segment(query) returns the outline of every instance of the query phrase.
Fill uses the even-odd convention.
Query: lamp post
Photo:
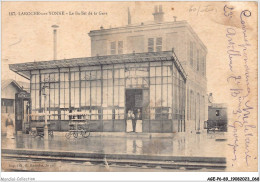
[[[44,112],[45,119],[44,134],[44,139],[47,140],[48,140],[48,130],[47,115],[48,117],[47,112],[47,103],[46,105],[47,101],[47,92],[48,86],[45,86],[45,84],[42,88],[42,94],[44,97],[44,110],[45,114]]]

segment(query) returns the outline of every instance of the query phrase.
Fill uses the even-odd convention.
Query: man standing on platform
[[[142,116],[141,109],[138,109],[136,115],[135,114],[136,118],[136,130],[134,131],[138,132],[142,132]]]
[[[127,132],[131,132],[135,131],[135,114],[134,116],[133,110],[128,110],[127,119],[126,126],[127,124],[126,130]]]
[[[10,114],[9,112],[7,118],[5,122],[7,130],[7,136],[5,136],[9,139],[14,139],[14,125],[13,120],[10,115]]]

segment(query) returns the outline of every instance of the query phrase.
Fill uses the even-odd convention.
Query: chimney
[[[156,4],[154,8],[154,13],[158,13],[158,6]]]
[[[57,58],[57,28],[58,28],[60,27],[56,25],[52,25],[53,31],[53,50],[54,48],[53,52],[54,50],[53,55],[53,59],[56,60]]]
[[[131,23],[131,16],[129,6],[128,8],[128,25],[132,24]]]
[[[177,16],[173,16],[174,20],[175,23],[177,19]]]
[[[154,14],[153,12],[154,20],[156,23],[163,22],[163,17],[164,13],[162,9],[162,5],[159,5],[159,10],[157,4],[154,9]]]
[[[162,12],[162,5],[159,5],[159,12]]]

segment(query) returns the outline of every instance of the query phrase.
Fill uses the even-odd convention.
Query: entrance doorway
[[[135,117],[135,119],[131,121],[132,120],[127,120],[126,127],[126,131],[129,132],[133,131],[134,132],[142,132],[142,116],[143,98],[143,90],[141,89],[126,89],[126,107],[125,105],[126,111],[126,116],[130,110],[131,110]]]
[[[132,110],[135,114],[139,108],[142,112],[143,100],[143,90],[141,89],[126,89],[126,113],[130,110]]]

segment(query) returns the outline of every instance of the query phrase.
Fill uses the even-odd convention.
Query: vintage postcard
[[[5,172],[25,171],[30,172],[97,172],[101,171],[118,172],[258,172],[258,46],[258,2],[159,2],[51,2],[2,2],[2,22],[1,93],[1,170]],[[258,176],[241,180],[259,180]]]

